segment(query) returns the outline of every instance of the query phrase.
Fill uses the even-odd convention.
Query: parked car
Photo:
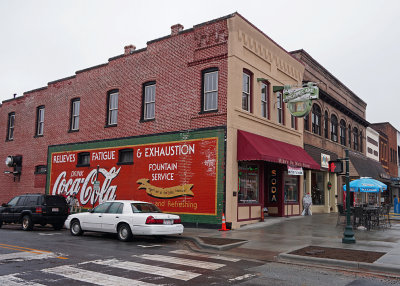
[[[3,223],[22,223],[22,229],[26,231],[33,229],[34,224],[40,224],[43,226],[47,224],[53,224],[54,229],[58,230],[62,228],[69,213],[69,209],[66,201],[64,197],[56,195],[34,194],[27,194],[16,196],[7,203],[3,203],[0,209],[0,228]]]
[[[118,200],[104,202],[88,212],[73,214],[69,215],[65,223],[66,228],[69,229],[72,235],[77,236],[82,235],[84,231],[91,231],[113,233],[117,233],[118,239],[122,241],[128,241],[132,239],[133,235],[149,235],[154,236],[178,234],[182,234],[184,228],[178,215],[164,213],[155,205],[147,202],[139,201]]]

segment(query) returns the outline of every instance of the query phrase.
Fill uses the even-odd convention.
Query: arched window
[[[320,107],[316,104],[314,104],[312,110],[312,132],[316,134],[321,135],[321,111]]]
[[[334,115],[332,115],[331,118],[331,140],[335,142],[338,142],[338,121],[336,116]]]
[[[363,152],[363,134],[361,130],[360,133],[360,146],[359,151],[362,152]]]
[[[346,144],[346,124],[344,120],[342,119],[340,122],[340,144],[345,146]]]
[[[307,114],[304,118],[304,128],[305,130],[309,131],[309,114]]]
[[[327,111],[325,111],[324,118],[324,134],[325,138],[329,138],[329,116]]]
[[[348,125],[348,145],[351,149],[351,127],[352,126]]]
[[[353,138],[354,150],[358,150],[359,146],[358,141],[359,143],[358,139],[359,140],[358,138],[359,134],[358,135],[358,130],[355,126],[353,129]]]

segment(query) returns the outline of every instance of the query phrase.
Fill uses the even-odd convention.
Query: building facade
[[[328,161],[340,158],[345,158],[345,148],[360,154],[365,154],[365,137],[368,124],[365,117],[367,104],[349,89],[314,59],[304,50],[290,52],[305,65],[304,82],[314,82],[318,84],[319,90],[319,100],[314,100],[310,113],[304,119],[304,148],[320,165],[320,170],[308,170],[304,176],[306,192],[310,193],[313,201],[313,212],[320,213],[324,213],[335,212],[337,204],[343,203],[343,192],[342,187],[345,183],[343,175],[338,176],[334,173],[330,173],[328,167]],[[360,175],[355,172],[354,166],[350,166],[356,176]]]
[[[366,132],[366,156],[376,161],[379,161],[379,133],[370,127],[367,127]]]
[[[398,176],[398,146],[397,137],[398,131],[388,122],[384,122],[380,123],[374,123],[369,126],[377,131],[380,135],[380,139],[379,143],[380,147],[380,161],[383,167],[390,177],[390,181],[385,183],[388,183],[388,191],[385,195],[386,202],[392,203],[394,195],[399,195],[399,185],[398,183],[400,180]]]
[[[261,220],[264,208],[268,208],[269,215],[300,215],[304,181],[302,176],[292,174],[293,169],[319,169],[319,165],[303,150],[303,121],[290,116],[280,92],[273,93],[273,86],[302,85],[304,65],[237,13],[198,25],[186,30],[179,24],[172,26],[170,35],[148,42],[146,48],[138,50],[132,45],[125,47],[123,54],[109,59],[106,63],[79,71],[73,76],[50,82],[44,87],[26,92],[23,96],[4,101],[0,108],[0,131],[6,138],[0,150],[0,158],[11,158],[0,177],[0,201],[5,202],[17,194],[43,192],[68,196],[76,194],[83,208],[91,208],[108,199],[139,199],[153,202],[166,211],[180,214],[184,223],[218,226],[221,222],[222,213],[226,214],[227,221],[233,228]]]

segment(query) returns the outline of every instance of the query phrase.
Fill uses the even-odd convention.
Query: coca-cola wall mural
[[[47,181],[46,192],[50,194],[57,194],[65,196],[76,196],[80,206],[87,209],[92,208],[107,200],[140,200],[154,203],[161,209],[166,212],[182,214],[182,218],[187,221],[211,223],[217,222],[216,217],[222,213],[224,149],[225,128],[207,130],[175,133],[72,144],[64,145],[50,146],[48,153],[48,164],[49,168]],[[199,215],[204,216],[209,218],[199,219]]]

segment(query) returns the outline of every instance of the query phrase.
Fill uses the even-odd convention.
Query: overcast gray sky
[[[107,62],[108,58],[122,54],[124,45],[133,44],[139,49],[146,47],[146,42],[170,34],[170,26],[179,22],[187,29],[194,25],[236,12],[238,12],[288,51],[304,49],[315,59],[350,89],[367,103],[367,120],[372,123],[389,121],[396,129],[400,130],[400,113],[398,109],[400,97],[394,84],[399,79],[400,55],[400,1],[392,0],[335,1],[287,0],[264,1],[210,0],[193,1],[185,0],[145,1],[109,0],[67,0],[0,0],[0,64],[0,101],[12,98],[14,92],[19,96],[26,91],[46,86],[48,82],[72,75],[78,70]]]

